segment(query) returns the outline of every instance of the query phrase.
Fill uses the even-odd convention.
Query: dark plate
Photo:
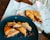
[[[7,18],[6,18],[2,21],[0,23],[0,40],[38,40],[38,32],[36,27],[34,23],[28,18],[21,16],[11,16]],[[27,36],[25,37],[21,35],[23,34],[19,33],[20,34],[13,36],[15,37],[8,38],[4,37],[4,32],[3,31],[4,27],[7,22],[11,22],[14,21],[19,22],[17,21],[24,22],[28,22],[31,27],[32,27],[32,32],[31,30],[32,34],[31,36]],[[21,38],[19,37],[22,36]]]

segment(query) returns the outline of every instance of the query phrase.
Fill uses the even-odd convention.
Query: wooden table
[[[0,21],[5,11],[10,0],[0,0]]]
[[[0,0],[0,21],[7,7],[10,0]],[[40,40],[49,40],[42,34],[40,34]],[[29,3],[30,4],[30,2],[28,3],[28,1],[26,0],[22,0],[25,2],[27,1],[28,5]],[[31,2],[31,4],[32,4],[32,3]]]

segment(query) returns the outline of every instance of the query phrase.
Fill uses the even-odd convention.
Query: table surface
[[[0,0],[0,21],[7,7],[10,0]],[[40,40],[49,40],[42,34],[40,34]],[[32,3],[28,3],[29,2],[26,0],[23,1],[26,2],[29,4],[33,4]]]

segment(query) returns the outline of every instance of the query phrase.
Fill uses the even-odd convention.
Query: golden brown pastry
[[[27,35],[26,30],[24,27],[18,27],[20,28],[16,28],[25,36]]]
[[[13,27],[17,28],[23,26],[17,23],[13,26]]]
[[[23,25],[22,26],[28,30],[28,31],[32,31],[32,29],[30,25],[26,22],[21,24]]]
[[[5,34],[7,38],[12,37],[16,35],[20,32],[26,37],[27,35],[27,30],[30,31],[32,31],[32,29],[30,25],[26,22],[21,23],[23,22],[16,22],[18,23],[14,22],[9,22],[5,25],[4,30],[4,34]]]
[[[12,37],[18,34],[20,32],[18,30],[11,28],[6,25],[4,28],[4,33],[7,38]]]
[[[21,25],[23,23],[20,22],[18,22],[16,23]]]
[[[33,10],[26,10],[26,12],[25,12],[27,17],[31,18],[33,21],[33,19],[36,20],[34,19]]]
[[[7,22],[7,26],[10,26],[8,27],[15,25],[17,23],[15,22]]]
[[[40,12],[34,10],[33,13],[36,18],[39,19],[38,21],[42,20],[41,19]]]
[[[25,16],[26,16],[33,20],[33,21],[42,22],[40,14],[41,13],[35,10],[25,10]]]

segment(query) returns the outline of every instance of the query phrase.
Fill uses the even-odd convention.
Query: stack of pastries
[[[30,25],[26,22],[16,22],[18,23],[14,22],[7,22],[7,23],[4,28],[4,33],[7,38],[12,37],[16,35],[21,32],[26,38],[27,35],[27,30],[30,31],[32,31],[32,29]]]

